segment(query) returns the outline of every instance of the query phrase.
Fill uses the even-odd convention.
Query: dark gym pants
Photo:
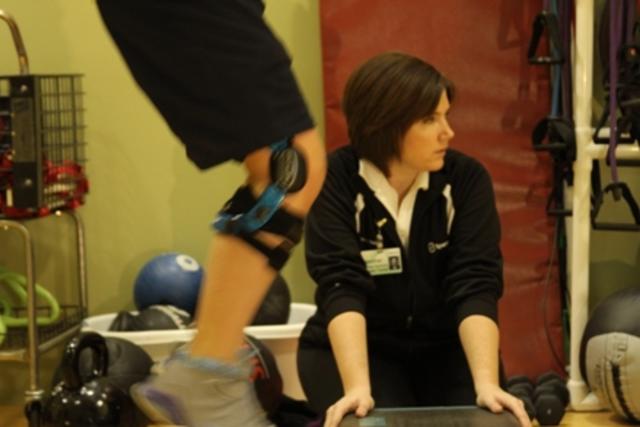
[[[471,375],[464,352],[458,339],[437,343],[423,344],[407,340],[373,340],[369,337],[369,364],[372,395],[377,408],[387,407],[475,405],[476,398]],[[301,383],[311,407],[320,414],[344,395],[336,363],[330,349],[301,342],[298,354],[298,370]]]

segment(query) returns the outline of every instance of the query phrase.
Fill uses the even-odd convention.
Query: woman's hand
[[[518,398],[510,394],[503,390],[498,386],[493,384],[487,384],[485,385],[477,386],[476,389],[477,397],[476,402],[478,406],[487,408],[494,413],[499,413],[506,409],[513,413],[522,427],[531,427],[531,422],[524,408],[524,403]]]
[[[348,391],[344,396],[326,410],[324,427],[337,427],[345,415],[351,412],[355,412],[355,415],[359,417],[364,417],[374,406],[374,401],[368,388],[356,388]]]

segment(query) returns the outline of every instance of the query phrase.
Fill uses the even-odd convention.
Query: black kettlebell
[[[96,333],[82,333],[70,341],[64,351],[61,364],[61,371],[62,379],[53,389],[46,399],[43,417],[44,427],[121,427],[135,425],[135,407],[131,399],[121,390],[112,384],[106,376],[108,372],[108,350],[104,337]],[[87,347],[93,352],[91,374],[83,381],[80,372],[80,354]]]

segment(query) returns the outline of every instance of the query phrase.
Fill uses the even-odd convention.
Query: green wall
[[[186,158],[182,148],[155,110],[135,84],[102,24],[94,1],[45,0],[0,0],[0,7],[14,16],[20,27],[29,57],[32,73],[83,73],[84,80],[88,150],[87,170],[92,187],[86,205],[80,209],[86,229],[90,307],[90,314],[110,312],[133,307],[131,285],[140,266],[147,258],[164,251],[180,251],[203,261],[212,235],[208,224],[221,206],[243,180],[243,170],[236,164],[227,164],[206,172],[199,172]],[[267,0],[267,18],[294,58],[293,67],[314,116],[322,131],[323,116],[318,0]],[[37,280],[55,292],[61,300],[71,301],[76,288],[72,222],[68,219],[52,217],[29,223],[36,245]],[[302,246],[298,246],[291,261],[283,273],[290,286],[294,301],[312,301],[313,285],[306,272]],[[0,363],[0,403],[21,401],[26,382],[24,363]],[[14,233],[0,231],[0,263],[18,271],[24,270],[21,242]],[[0,75],[17,74],[17,60],[7,26],[0,22]],[[44,356],[43,381],[48,385],[50,368],[57,359],[57,351],[51,351]]]

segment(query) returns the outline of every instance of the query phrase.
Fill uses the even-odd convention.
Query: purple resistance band
[[[619,0],[610,0],[609,3],[609,66],[609,109],[610,133],[608,153],[608,157],[611,170],[611,174],[613,183],[619,183],[616,158],[617,136],[618,132],[617,119],[617,100],[618,78],[619,69],[618,66],[618,52],[620,47],[621,39],[620,35],[622,30],[621,26],[621,22],[623,18],[621,14],[622,10]]]

